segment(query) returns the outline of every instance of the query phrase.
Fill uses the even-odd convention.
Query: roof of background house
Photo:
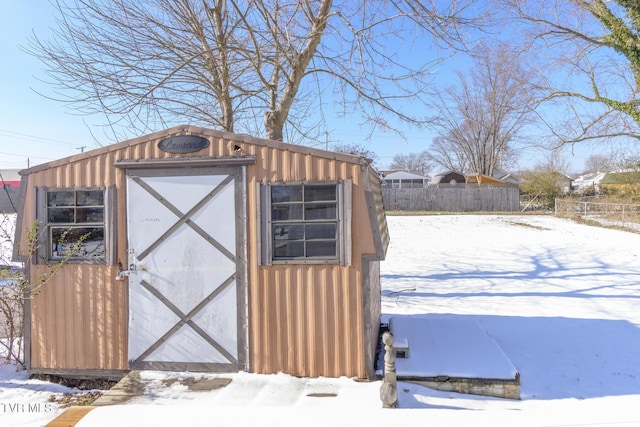
[[[388,171],[384,172],[384,179],[425,179],[429,181],[430,177],[420,174],[416,172],[400,171]]]
[[[500,180],[500,179],[486,175],[478,173],[469,173],[465,175],[467,182],[490,183],[498,183],[502,184],[504,182]]]
[[[21,179],[20,175],[19,174],[20,169],[2,169],[1,171],[0,169],[0,174],[2,178],[3,181],[20,181]]]
[[[448,175],[455,175],[460,178],[460,183],[464,183],[464,175],[458,172],[452,171],[445,171],[447,172],[443,172],[436,175],[431,179],[430,184],[438,184],[442,182],[442,179]]]
[[[587,182],[591,183],[601,181],[607,173],[608,172],[592,172],[594,173],[590,173],[579,176],[575,179],[574,180],[575,183],[583,183]]]
[[[457,174],[463,176],[463,174],[459,172],[451,170],[446,170],[448,171],[445,171],[435,174],[434,177],[443,176],[450,174]]]

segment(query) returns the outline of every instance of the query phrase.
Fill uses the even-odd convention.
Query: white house
[[[572,190],[578,193],[584,193],[593,190],[595,194],[599,193],[600,188],[600,184],[604,177],[606,176],[607,172],[596,172],[578,176],[572,183]]]
[[[383,172],[382,177],[382,186],[394,188],[426,188],[431,179],[430,177],[415,172],[399,171],[390,171],[388,172]]]

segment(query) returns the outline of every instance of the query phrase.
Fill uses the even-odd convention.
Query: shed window
[[[263,184],[262,196],[263,200],[261,213],[262,217],[262,259],[264,265],[273,262],[331,262],[348,264],[350,254],[350,188],[348,181],[342,182],[314,182]]]
[[[39,253],[39,258],[52,261],[60,260],[104,262],[108,261],[108,255],[113,252],[108,246],[113,240],[108,234],[107,219],[112,217],[112,213],[108,211],[109,206],[106,189],[39,189],[39,216],[41,224],[46,225],[46,232],[41,234]]]

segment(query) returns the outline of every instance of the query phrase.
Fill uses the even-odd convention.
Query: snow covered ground
[[[406,383],[399,384],[399,409],[382,409],[379,397],[380,382],[363,383],[345,379],[301,379],[282,374],[265,376],[249,374],[216,375],[233,379],[227,387],[207,392],[193,392],[179,382],[169,384],[162,381],[179,374],[148,372],[143,374],[150,383],[148,395],[123,405],[93,409],[78,426],[246,426],[352,426],[407,425],[464,426],[640,426],[640,235],[576,224],[568,220],[539,216],[460,215],[388,217],[392,239],[388,256],[382,267],[384,321],[392,317],[475,320],[500,346],[521,374],[521,402],[441,392]],[[53,404],[45,405],[50,394],[62,392],[61,387],[32,380],[8,366],[0,368],[0,425],[41,426],[44,420],[54,418],[60,410]]]

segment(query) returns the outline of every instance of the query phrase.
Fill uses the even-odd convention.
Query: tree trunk
[[[308,66],[315,54],[323,33],[326,28],[329,15],[334,0],[322,0],[318,10],[317,14],[313,20],[313,24],[309,34],[307,43],[303,50],[298,54],[287,76],[287,83],[280,99],[277,104],[264,114],[264,119],[266,135],[268,139],[279,141],[283,141],[283,129],[288,117],[289,112],[298,92],[301,81],[304,76]]]
[[[272,111],[265,112],[264,117],[264,121],[266,134],[266,138],[271,140],[278,141],[283,141],[283,133],[284,121],[280,118],[281,114],[277,111]]]

